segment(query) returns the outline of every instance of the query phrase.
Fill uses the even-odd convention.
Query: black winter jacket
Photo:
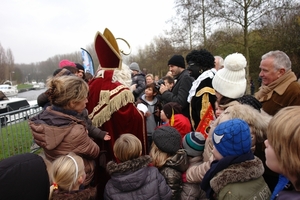
[[[172,102],[176,102],[182,106],[182,114],[186,116],[189,120],[190,119],[189,114],[189,104],[187,100],[188,94],[189,96],[189,91],[192,85],[192,82],[195,80],[188,74],[190,73],[186,70],[184,70],[175,78],[176,80],[176,82],[174,86],[171,91],[166,91],[162,94],[161,95],[161,100],[165,103]]]
[[[145,75],[141,73],[139,73],[135,75],[132,78],[132,85],[136,84],[136,88],[137,89],[133,90],[133,94],[135,98],[135,102],[143,93],[145,89],[146,85]]]
[[[180,148],[174,156],[167,160],[165,164],[159,169],[160,173],[165,177],[167,183],[170,187],[172,191],[172,200],[176,200],[180,199],[182,190],[183,183],[182,178],[182,173],[186,171],[189,165],[187,155],[185,150]]]
[[[42,200],[48,200],[49,196],[50,183],[45,162],[44,162],[43,158],[38,155],[30,153],[16,155],[0,161],[0,200],[20,200],[18,199],[26,200],[31,200],[35,199]]]

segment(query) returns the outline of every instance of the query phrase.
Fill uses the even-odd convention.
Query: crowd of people
[[[100,65],[94,76],[89,79],[82,65],[66,60],[60,62],[59,67],[47,81],[47,91],[38,97],[38,104],[44,108],[42,112],[28,120],[35,144],[43,150],[39,155],[29,153],[13,156],[0,162],[0,189],[1,199],[177,199],[296,199],[300,197],[299,173],[300,165],[299,145],[300,131],[298,119],[300,111],[300,85],[291,67],[291,60],[283,51],[271,51],[262,56],[259,75],[263,84],[254,95],[246,94],[247,82],[245,70],[247,63],[246,58],[240,53],[232,53],[224,59],[204,49],[193,50],[184,57],[177,53],[165,62],[169,72],[160,79],[149,73],[143,74],[137,61],[125,66],[112,33],[107,28],[103,33],[97,32],[95,39],[95,49]]]

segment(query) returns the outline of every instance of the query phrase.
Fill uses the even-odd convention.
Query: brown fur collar
[[[148,155],[144,155],[146,156],[141,156],[135,159],[126,161],[126,162],[121,163],[117,163],[113,161],[110,161],[107,165],[107,170],[109,174],[116,173],[121,173],[129,171],[133,172],[138,170],[144,167],[149,165],[151,162],[152,161],[150,156]]]
[[[231,165],[227,168],[216,174],[216,175],[210,182],[211,187],[214,191],[215,193],[219,193],[222,188],[231,183],[240,182],[247,182],[247,181],[261,177],[264,172],[264,169],[262,161],[259,158],[255,157],[255,159],[236,164]]]
[[[73,199],[82,200],[94,200],[96,195],[96,188],[94,187],[89,187],[89,188],[82,190],[71,192],[62,192],[55,190],[52,195],[51,200],[75,200]]]

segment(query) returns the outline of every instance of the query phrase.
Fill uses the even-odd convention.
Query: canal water
[[[46,91],[46,89],[40,89],[36,90],[31,90],[24,92],[18,93],[17,97],[22,98],[26,98],[30,105],[38,104],[37,103],[37,97],[42,93]]]

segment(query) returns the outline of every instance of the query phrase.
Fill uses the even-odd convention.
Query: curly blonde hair
[[[250,128],[251,132],[251,133],[255,138],[255,142],[261,143],[262,142],[267,138],[267,134],[266,136],[268,125],[272,117],[272,116],[269,115],[265,113],[261,113],[257,110],[250,106],[245,104],[235,104],[237,105],[230,106],[224,111],[224,115],[228,114],[232,118],[238,118],[243,120],[247,122]]]

